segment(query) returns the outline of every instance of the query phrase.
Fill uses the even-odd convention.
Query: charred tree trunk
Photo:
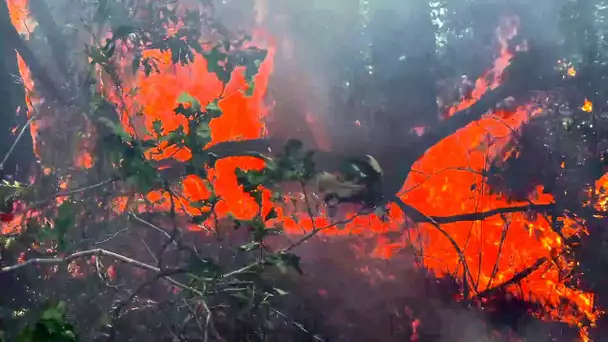
[[[370,78],[375,88],[374,93],[379,96],[378,107],[373,114],[373,121],[365,130],[369,136],[370,152],[379,159],[387,173],[393,173],[412,161],[394,158],[394,150],[399,149],[403,150],[411,141],[406,138],[415,127],[424,127],[433,126],[437,121],[438,116],[436,83],[434,73],[436,54],[435,33],[431,18],[430,6],[427,1],[419,0],[407,1],[388,0],[384,1],[371,1],[369,29],[371,41],[371,62],[369,66]]]
[[[47,41],[48,48],[50,49],[50,53],[53,57],[53,66],[57,71],[53,76],[62,77],[65,81],[69,80],[70,70],[70,60],[68,45],[63,33],[53,15],[56,10],[50,7],[46,0],[30,0],[28,7],[31,12],[31,15],[35,18]],[[58,6],[67,6],[61,1],[54,0],[53,5]]]
[[[16,127],[18,132],[27,122],[24,86],[21,84],[15,48],[10,44],[11,40],[6,38],[10,33],[5,29],[9,27],[14,29],[11,22],[6,1],[0,1],[0,52],[2,56],[0,66],[0,119],[3,123],[0,127],[0,159],[4,159],[17,137],[12,130]],[[0,277],[0,330],[6,330],[11,326],[10,322],[12,311],[28,306],[30,296],[27,290],[27,283],[20,279],[19,273],[2,273]],[[0,172],[2,178],[11,177],[19,181],[27,181],[31,166],[35,164],[36,158],[33,151],[33,145],[31,135],[27,131],[21,138]],[[3,243],[0,247],[0,265],[16,263],[16,255],[5,249]]]
[[[381,129],[389,130],[391,139],[397,139],[414,127],[432,125],[437,119],[437,111],[435,82],[434,71],[436,58],[435,54],[436,48],[434,30],[431,20],[431,13],[428,1],[418,0],[410,1],[386,0],[377,3],[372,2],[372,12],[370,26],[372,38],[372,71],[380,92],[384,95],[385,99],[382,110],[378,113],[376,121],[383,124]]]

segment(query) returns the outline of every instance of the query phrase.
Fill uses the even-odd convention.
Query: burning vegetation
[[[398,114],[390,104],[380,105],[371,116],[363,99],[370,84],[392,85],[366,64],[349,91],[360,102],[346,101],[349,118],[323,121],[324,113],[314,113],[297,92],[304,82],[291,79],[299,44],[308,42],[287,29],[277,33],[269,18],[290,18],[264,1],[256,1],[256,22],[243,33],[219,21],[225,6],[203,1],[75,1],[66,17],[57,17],[61,9],[44,0],[6,0],[0,4],[7,55],[15,61],[20,98],[11,109],[16,116],[0,169],[3,173],[0,263],[1,304],[11,313],[0,315],[0,329],[10,341],[19,336],[26,341],[122,340],[223,341],[344,341],[601,340],[607,335],[603,315],[606,277],[602,275],[605,221],[608,210],[605,133],[608,127],[598,83],[596,64],[556,54],[530,32],[532,16],[502,10],[493,23],[494,59],[473,83],[459,76],[457,85],[439,82],[437,103],[425,114]],[[354,200],[341,203],[333,216],[316,181],[322,171],[358,191],[371,185],[343,173],[342,162],[354,156],[372,155],[382,168],[379,196],[371,213]],[[370,3],[361,1],[362,20],[367,28]],[[425,5],[429,19],[446,14]],[[563,13],[584,10],[565,3]],[[365,64],[374,55],[363,53]]]

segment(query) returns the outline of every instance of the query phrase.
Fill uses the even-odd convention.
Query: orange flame
[[[593,103],[587,99],[585,99],[583,106],[581,108],[582,111],[587,112],[589,113],[593,111]]]

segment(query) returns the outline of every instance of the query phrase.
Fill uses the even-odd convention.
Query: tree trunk
[[[436,59],[435,54],[436,48],[434,30],[431,20],[429,1],[417,0],[408,1],[392,0],[372,1],[370,29],[372,38],[372,63],[375,82],[384,99],[383,107],[375,121],[382,124],[379,128],[379,132],[395,141],[414,127],[432,125],[437,119],[437,109],[434,70]]]
[[[0,127],[0,160],[4,159],[16,138],[16,134],[12,133],[14,126],[19,131],[27,122],[24,87],[19,82],[19,73],[15,49],[9,44],[10,40],[6,38],[7,34],[6,27],[12,26],[6,1],[0,1],[0,50],[1,56],[0,71],[0,119],[2,123]],[[0,306],[4,309],[0,311],[0,331],[9,332],[13,327],[10,321],[12,317],[7,317],[3,313],[21,309],[28,306],[31,297],[27,289],[27,280],[18,273],[0,274]],[[23,136],[0,172],[0,177],[5,178],[10,176],[19,181],[26,182],[28,178],[31,166],[35,164],[35,156],[33,152],[33,145],[31,136],[28,130]],[[16,256],[0,244],[0,267],[9,264],[16,262]]]
[[[2,54],[2,63],[0,63],[0,106],[0,119],[3,123],[0,126],[0,160],[4,159],[16,138],[13,131],[16,127],[18,132],[27,122],[24,88],[20,81],[20,73],[18,68],[16,51],[10,44],[10,39],[6,38],[7,32],[3,29],[1,33],[0,44],[0,51]],[[21,139],[0,173],[4,177],[9,175],[21,181],[27,181],[29,174],[29,170],[35,159],[31,136],[28,131]],[[12,25],[6,1],[0,1],[0,28],[4,28]]]

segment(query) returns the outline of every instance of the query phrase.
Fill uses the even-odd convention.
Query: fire
[[[581,106],[581,110],[582,110],[589,113],[593,111],[593,103],[587,99],[586,98],[582,107]]]
[[[20,34],[29,37],[29,35],[37,25],[37,24],[32,18],[29,14],[28,4],[28,0],[7,0],[8,9],[10,14],[12,24]]]
[[[454,276],[466,283],[472,297],[496,287],[533,265],[539,265],[522,281],[505,289],[522,298],[542,303],[546,309],[545,318],[580,326],[583,319],[595,322],[599,314],[593,306],[593,295],[566,286],[560,274],[574,266],[564,258],[567,248],[562,237],[552,230],[550,222],[541,213],[530,217],[520,213],[490,216],[482,220],[441,223],[441,228],[450,238],[431,224],[420,224],[407,230],[398,241],[387,240],[382,233],[401,230],[406,221],[403,214],[396,205],[391,205],[388,222],[374,215],[357,216],[343,227],[324,230],[326,236],[358,234],[377,238],[378,245],[372,256],[389,259],[394,252],[409,245],[417,246],[425,267],[441,276]],[[226,90],[216,76],[208,72],[205,60],[199,56],[190,65],[170,65],[168,56],[156,51],[146,52],[160,59],[160,73],[145,77],[141,71],[130,81],[122,99],[126,105],[121,113],[124,126],[131,134],[142,135],[151,130],[154,120],[162,120],[165,131],[169,131],[187,123],[187,119],[173,112],[180,94],[187,91],[205,105],[224,94],[219,104],[224,114],[211,122],[212,144],[230,140],[259,138],[267,134],[263,119],[269,110],[264,98],[273,68],[274,42],[260,29],[254,35],[253,45],[269,48],[269,55],[260,68],[253,96],[247,96],[241,91],[247,85],[242,71],[236,71]],[[497,120],[495,115],[489,115],[441,141],[417,161],[400,194],[401,199],[427,215],[441,217],[486,212],[494,209],[530,204],[508,202],[504,197],[489,193],[482,174],[493,158],[499,156],[512,133],[538,112],[527,106],[523,106]],[[215,209],[219,215],[231,214],[240,219],[251,219],[258,211],[257,205],[236,183],[235,168],[255,170],[265,166],[259,159],[240,157],[221,160],[215,166],[207,180],[190,175],[181,182],[185,199],[179,201],[187,215],[200,215],[200,210],[189,206],[188,202],[206,199],[210,195],[209,188],[212,184],[222,199]],[[509,18],[497,29],[502,51],[491,69],[478,79],[471,98],[449,109],[449,116],[471,105],[487,91],[500,85],[500,76],[513,56],[506,44],[517,32],[517,19]],[[329,219],[322,216],[296,223],[284,207],[277,207],[278,219],[290,234],[302,234],[302,226],[307,229],[331,225]],[[27,1],[8,1],[13,24],[22,32],[28,26]],[[189,150],[167,146],[157,155],[150,153],[149,157],[154,159],[173,158],[184,161],[192,157]],[[158,210],[168,210],[168,194],[160,192],[147,193],[148,200],[159,203]],[[530,200],[534,204],[548,204],[554,199],[540,188]],[[564,229],[564,238],[580,233],[580,223],[568,219]],[[30,89],[33,83],[24,62],[19,58],[19,67],[26,87]],[[263,212],[268,212],[272,206],[269,193],[265,193]],[[126,210],[127,201],[122,199],[115,202],[117,213]],[[608,186],[606,175],[598,184],[598,188]],[[592,111],[592,104],[586,100],[583,110]],[[88,157],[80,162],[89,167],[92,163]],[[106,89],[115,101],[121,96]],[[604,193],[603,206],[607,206],[608,199]],[[564,299],[573,305],[564,306]]]
[[[37,27],[37,22],[33,20],[29,14],[28,4],[28,0],[12,0],[7,2],[10,17],[12,23],[20,35],[25,39],[29,39],[29,35]],[[37,96],[33,91],[34,87],[34,83],[31,76],[31,72],[18,52],[16,52],[18,67],[25,92],[25,101],[27,108],[27,115],[29,119],[34,113],[36,107],[43,102],[43,99]],[[30,130],[34,147],[34,151],[37,155],[37,147],[36,140],[38,133],[39,125],[36,121],[30,122]]]
[[[375,257],[390,258],[393,252],[410,244],[420,246],[424,265],[438,274],[466,280],[472,297],[508,280],[531,265],[539,263],[538,267],[517,286],[511,286],[506,289],[523,298],[545,304],[547,318],[577,325],[585,318],[592,322],[596,320],[592,295],[566,287],[560,275],[561,270],[574,267],[560,255],[567,251],[561,236],[554,232],[546,218],[539,214],[530,218],[521,213],[504,216],[496,215],[481,221],[469,222],[465,221],[443,224],[442,228],[452,238],[452,242],[433,226],[424,224],[412,229],[397,243],[379,237]],[[498,120],[490,115],[468,126],[434,146],[416,164],[415,169],[405,183],[401,198],[427,215],[445,216],[479,212],[529,203],[510,203],[504,198],[489,193],[481,175],[491,160],[502,152],[512,133],[538,112],[528,107],[522,107]],[[173,114],[177,96],[184,91],[194,95],[203,103],[209,102],[219,94],[220,90],[217,80],[206,72],[204,61],[200,60],[191,65],[146,78],[140,77],[135,84],[140,90],[135,100],[144,108],[143,120],[149,128],[153,120],[161,119],[169,130],[185,123],[185,118]],[[251,99],[235,91],[234,97],[223,100],[220,104],[225,116],[213,124],[212,129],[214,142],[236,139],[261,137],[264,131],[262,97],[271,67],[269,58],[257,80],[260,85]],[[264,165],[258,160],[247,158],[230,158],[217,163],[211,178],[216,190],[224,200],[215,210],[220,214],[231,213],[242,220],[252,218],[258,211],[257,205],[238,187],[234,173],[235,168],[260,169]],[[452,114],[471,105],[488,90],[500,85],[500,76],[513,56],[507,48],[508,40],[516,34],[516,21],[505,21],[498,31],[502,49],[492,69],[478,79],[472,97],[450,110]],[[395,206],[391,207],[389,224],[374,215],[356,217],[342,229],[329,229],[323,232],[326,236],[352,234],[372,236],[400,229],[404,222],[402,212]],[[329,219],[321,216],[309,220],[300,212],[303,222],[296,223],[284,208],[278,207],[278,221],[292,234],[302,234],[302,225],[306,229],[330,225]],[[184,182],[185,197],[202,198],[209,195],[202,181],[191,175]],[[539,188],[535,197],[530,199],[534,204],[549,204],[553,199]],[[167,148],[163,157],[170,155],[177,159],[187,159],[190,153]],[[579,232],[576,222],[567,222],[566,231],[573,235]],[[230,87],[233,91],[244,83],[237,73]],[[561,303],[564,298],[575,305],[565,309]],[[171,86],[177,83],[183,86],[178,89]],[[461,252],[455,250],[453,243],[457,244]],[[196,211],[187,209],[192,215]]]

